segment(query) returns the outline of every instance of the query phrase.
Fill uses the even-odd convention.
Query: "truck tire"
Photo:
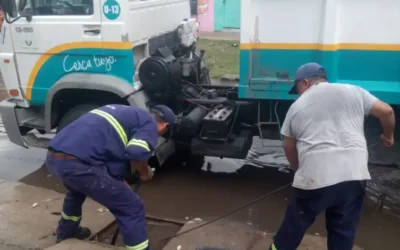
[[[201,155],[193,155],[189,147],[186,145],[180,144],[176,144],[176,152],[174,156],[172,156],[173,161],[173,165],[174,164],[177,166],[189,169],[196,171],[201,171],[204,165],[205,161],[205,156]]]
[[[63,116],[58,124],[57,129],[57,133],[84,114],[91,112],[90,111],[99,107],[99,105],[93,104],[83,104],[75,106],[71,109]]]

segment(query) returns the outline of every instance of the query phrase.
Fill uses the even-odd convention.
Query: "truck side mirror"
[[[7,23],[10,23],[10,19],[9,21],[8,17],[14,18],[17,17],[16,4],[15,0],[2,0],[2,7],[5,14],[5,19]]]

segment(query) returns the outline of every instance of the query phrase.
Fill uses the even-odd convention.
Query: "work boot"
[[[81,240],[83,240],[89,238],[91,235],[91,230],[89,228],[85,227],[83,227],[79,226],[77,230],[77,231],[74,236],[68,238],[75,238]],[[67,238],[60,238],[57,236],[56,244],[57,243],[59,243],[64,240],[69,239]]]

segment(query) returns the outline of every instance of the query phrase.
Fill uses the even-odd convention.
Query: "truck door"
[[[20,0],[18,8],[20,14],[33,17],[30,19],[24,17],[12,24],[11,29],[21,85],[27,99],[31,104],[44,105],[48,90],[62,77],[75,72],[95,72],[101,70],[96,67],[94,57],[103,55],[101,24],[101,9],[99,0]]]

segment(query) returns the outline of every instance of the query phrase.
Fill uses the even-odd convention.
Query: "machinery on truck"
[[[293,84],[293,77],[298,66],[311,61],[323,64],[332,83],[349,83],[363,87],[384,101],[395,105],[400,104],[400,37],[391,27],[400,21],[400,2],[389,0],[346,1],[340,0],[291,0],[287,1],[261,0],[242,1],[241,8],[240,83],[236,85],[211,85],[208,70],[204,61],[204,51],[198,52],[196,48],[198,23],[190,17],[190,0],[2,0],[6,18],[0,36],[0,67],[10,98],[0,103],[0,110],[8,136],[13,143],[26,147],[33,145],[37,137],[32,131],[37,131],[42,134],[61,129],[81,115],[99,106],[112,103],[120,103],[146,109],[158,104],[168,104],[179,116],[179,122],[173,140],[160,139],[155,155],[161,165],[176,150],[198,155],[238,158],[245,158],[252,144],[253,136],[265,137],[264,129],[279,126],[288,107],[298,97],[288,93]],[[385,14],[373,19],[378,8]]]

